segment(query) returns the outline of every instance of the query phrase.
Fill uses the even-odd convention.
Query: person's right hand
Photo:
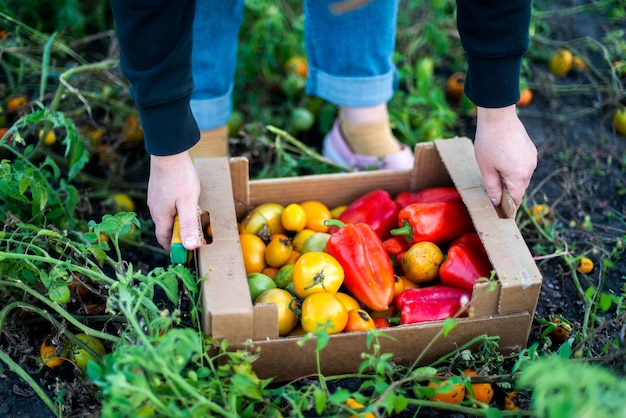
[[[174,217],[177,213],[179,217],[181,239],[185,248],[191,251],[200,245],[200,234],[198,216],[198,204],[200,193],[200,182],[193,161],[187,151],[178,154],[167,156],[151,156],[150,175],[148,184],[147,201],[151,216],[155,225],[155,232],[157,240],[162,247],[169,251],[170,247]]]

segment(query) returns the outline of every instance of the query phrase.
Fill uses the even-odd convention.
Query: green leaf
[[[604,293],[601,293],[599,301],[599,305],[602,311],[606,312],[611,308],[612,304],[612,296],[609,294],[602,292]]]
[[[458,324],[456,320],[452,318],[447,318],[444,320],[443,327],[443,337],[447,337],[450,331],[455,328]]]
[[[322,415],[323,412],[326,406],[327,398],[326,392],[317,386],[314,390],[313,395],[314,397],[315,409],[318,415]]]
[[[407,398],[401,395],[400,395],[398,396],[397,396],[394,402],[394,411],[395,413],[399,413],[407,409],[408,403],[408,402]]]

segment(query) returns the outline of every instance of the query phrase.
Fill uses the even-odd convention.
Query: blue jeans
[[[345,13],[335,14],[331,12],[329,6],[342,0],[305,0],[305,43],[308,59],[308,75],[306,92],[339,106],[354,107],[367,107],[386,103],[393,95],[395,84],[395,69],[392,59],[395,43],[396,19],[398,0],[373,0],[363,7]],[[238,34],[243,15],[243,0],[196,0],[196,10],[193,32],[192,68],[195,85],[191,102],[191,108],[201,130],[213,129],[225,125],[229,120],[232,108],[232,93],[236,62]]]

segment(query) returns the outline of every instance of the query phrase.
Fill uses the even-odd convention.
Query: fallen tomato
[[[579,261],[579,263],[576,269],[577,271],[581,273],[586,274],[590,273],[593,269],[594,268],[594,264],[592,260],[590,258],[586,257],[581,257]]]
[[[47,339],[42,342],[40,349],[40,359],[44,365],[50,368],[55,368],[61,365],[65,361],[67,356],[67,352],[64,347],[59,347],[48,343]]]
[[[573,61],[573,54],[568,49],[561,48],[556,51],[551,57],[548,63],[548,68],[550,72],[557,76],[564,76],[571,70]]]
[[[309,332],[325,331],[331,334],[339,333],[343,331],[348,321],[348,314],[342,302],[333,294],[326,292],[319,292],[308,295],[302,303],[301,318],[301,324],[304,331]]]
[[[447,379],[439,381],[429,381],[427,386],[436,390],[436,391],[433,395],[429,396],[429,401],[442,402],[455,405],[460,405],[464,399],[466,391],[464,385],[456,382],[456,379]]]
[[[102,342],[97,338],[83,333],[79,333],[74,336],[85,344],[87,348],[84,348],[77,344],[74,344],[73,349],[69,352],[69,357],[80,369],[85,370],[89,362],[92,361],[98,362],[101,356],[106,355],[106,349]]]
[[[477,402],[485,404],[489,404],[493,398],[494,393],[494,389],[490,383],[471,383],[471,389],[470,394],[473,399]],[[471,369],[467,369],[463,371],[463,375],[472,377],[478,375],[476,371]]]
[[[612,119],[613,125],[617,133],[623,136],[626,136],[626,107],[622,107],[617,109],[614,114]]]

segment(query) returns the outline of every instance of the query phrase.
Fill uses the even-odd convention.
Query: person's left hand
[[[520,205],[537,164],[537,151],[525,128],[516,113],[515,104],[504,108],[478,108],[477,129],[474,144],[476,159],[482,175],[486,191],[495,207],[501,204],[503,185],[505,185],[516,206]]]
[[[200,193],[200,185],[198,175],[192,159],[187,151],[178,154],[167,156],[151,156],[150,176],[148,184],[147,202],[153,220],[155,224],[155,234],[160,245],[168,251],[170,247],[174,217],[178,213],[179,219],[181,239],[184,247],[189,250],[197,248],[201,243],[198,216],[198,204]]]

